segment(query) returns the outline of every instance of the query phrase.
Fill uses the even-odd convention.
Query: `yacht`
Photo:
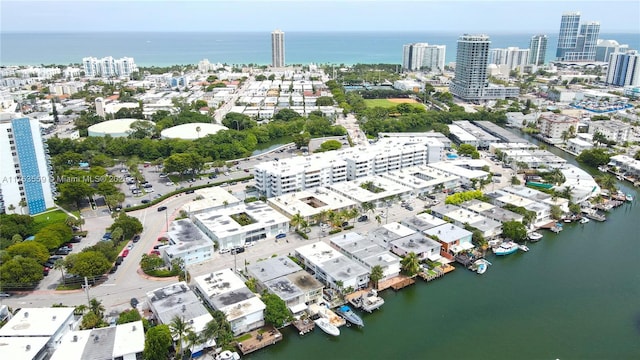
[[[337,308],[336,311],[338,314],[351,323],[360,327],[364,326],[363,320],[354,312],[352,310],[349,306],[345,305],[344,305]]]
[[[228,350],[225,350],[215,356],[215,360],[239,360],[240,358],[239,354],[236,352],[232,352]]]
[[[503,242],[499,247],[493,248],[495,255],[502,256],[512,254],[517,251],[519,247],[516,243],[510,241],[508,242]]]
[[[580,221],[579,220],[580,224],[585,224],[589,222],[590,221],[589,218],[585,217],[582,217]]]
[[[537,232],[532,232],[528,234],[528,236],[529,240],[533,242],[539,241],[543,236],[543,235]]]

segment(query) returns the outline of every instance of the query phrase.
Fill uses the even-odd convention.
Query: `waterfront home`
[[[515,221],[522,222],[523,216],[520,214],[504,209],[493,204],[476,199],[471,200],[467,201],[460,204],[460,207],[464,208],[468,210],[486,217],[493,220],[498,221],[502,223],[509,221]]]
[[[415,253],[419,260],[423,261],[426,260],[436,261],[441,258],[440,254],[442,245],[440,243],[428,237],[422,233],[416,233],[417,236],[413,238],[398,239],[391,242],[391,251],[401,257],[405,256],[411,252]]]
[[[431,207],[431,214],[443,219],[447,219],[458,226],[463,227],[467,225],[471,226],[481,231],[484,237],[488,239],[499,236],[502,232],[502,223],[477,213],[455,205],[447,204]]]
[[[538,119],[540,134],[546,141],[554,144],[563,143],[562,135],[568,133],[576,133],[578,128],[579,119],[576,117],[560,114],[556,114],[552,112],[543,112]]]
[[[419,232],[447,223],[447,222],[442,219],[427,213],[420,213],[416,215],[402,220],[401,219],[402,224],[413,230]]]
[[[250,290],[246,286],[243,280],[236,275],[231,269],[222,269],[194,278],[195,287],[209,306],[215,310],[224,312],[235,336],[264,326],[264,316],[265,304]]]
[[[348,289],[359,290],[367,287],[369,283],[369,272],[366,268],[355,261],[348,258],[324,242],[316,242],[295,249],[295,255],[304,265],[306,269],[320,281],[330,288],[335,289]]]
[[[133,322],[108,327],[85,330],[78,330],[69,332],[63,336],[57,349],[49,360],[71,360],[94,359],[133,359],[142,358],[145,345],[145,337],[143,324],[141,320]]]
[[[397,276],[400,272],[400,258],[390,252],[384,247],[374,241],[354,232],[350,232],[337,235],[330,239],[330,244],[347,257],[363,265],[370,271],[373,267],[380,266],[383,271],[383,276],[382,280],[388,279]]]
[[[571,138],[573,139],[568,139],[566,146],[567,146],[567,150],[575,154],[579,154],[583,151],[592,149],[594,146],[591,142],[587,141],[577,138]]]
[[[611,157],[608,166],[613,167],[617,167],[621,173],[625,173],[629,176],[632,176],[636,178],[640,178],[640,161],[628,156],[624,155],[616,155]]]
[[[441,244],[441,250],[440,255],[448,259],[453,260],[454,256],[461,252],[475,248],[472,242],[472,233],[460,227],[453,224],[444,224],[424,231],[423,233]]]
[[[551,209],[550,205],[542,203],[517,195],[500,190],[497,190],[493,192],[484,194],[486,195],[494,205],[502,207],[509,205],[516,207],[522,207],[535,213],[535,217],[532,223],[535,226],[542,226],[547,224],[552,221],[551,214]]]
[[[278,256],[280,257],[266,259],[247,266],[246,269],[249,277],[256,279],[256,288],[258,292],[266,290],[278,296],[283,300],[294,315],[302,312],[307,309],[307,305],[322,302],[322,293],[324,286],[317,280],[292,260],[285,256]]]
[[[196,334],[200,334],[203,330],[208,322],[214,319],[198,297],[185,282],[178,282],[154,290],[147,293],[147,302],[155,320],[160,324],[169,325],[174,317],[178,316],[184,321],[191,324],[193,330]],[[207,347],[215,346],[215,339],[210,339],[204,344],[195,345],[193,352],[198,352]],[[173,341],[179,341],[175,337]]]
[[[526,198],[530,199],[538,203],[542,203],[551,206],[557,206],[565,213],[569,211],[568,207],[569,203],[569,199],[564,198],[560,197],[553,197],[552,195],[521,185],[517,186],[513,184],[512,186],[508,186],[501,189],[502,191],[520,196]]]

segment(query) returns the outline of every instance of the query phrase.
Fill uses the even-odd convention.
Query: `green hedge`
[[[335,228],[330,231],[329,232],[330,236],[332,234],[335,234],[340,232],[343,230],[340,228]]]
[[[151,270],[145,271],[145,274],[156,277],[169,277],[178,276],[180,272],[180,270],[159,269],[153,269],[155,270]]]
[[[237,182],[252,179],[253,175],[247,177],[235,179],[228,180],[214,183],[201,185],[197,186],[187,187],[177,190],[171,192],[151,201],[150,203],[144,204],[139,205],[124,209],[125,212],[135,211],[138,210],[154,206],[168,198],[190,190],[194,190],[216,186],[223,185],[227,183]]]
[[[302,237],[307,240],[309,239],[308,235],[299,229],[295,231],[297,232],[296,233]]]
[[[354,228],[354,227],[353,225],[349,225],[344,227],[343,226],[343,230],[349,230]]]

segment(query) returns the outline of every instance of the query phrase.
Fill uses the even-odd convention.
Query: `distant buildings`
[[[521,49],[517,47],[510,47],[506,48],[494,48],[489,51],[489,64],[504,65],[506,66],[508,70],[513,70],[519,67],[523,67],[529,63],[530,49]]]
[[[640,55],[636,50],[631,50],[624,53],[614,53],[610,55],[609,64],[606,79],[607,84],[618,86],[636,86],[640,85]]]
[[[537,65],[539,66],[544,64],[546,56],[547,48],[547,40],[548,40],[546,35],[533,35],[530,41],[529,54],[529,64]]]
[[[276,68],[283,67],[285,66],[285,33],[280,30],[276,30],[271,33],[272,64],[272,66]]]
[[[83,69],[84,67],[85,76],[92,77],[127,77],[138,70],[133,58],[125,57],[118,59],[108,56],[100,59],[93,57],[86,57],[82,59]]]
[[[616,53],[624,53],[629,50],[629,46],[626,44],[620,44],[615,40],[606,40],[598,39],[596,47],[596,56],[595,60],[599,62],[609,62],[611,54]]]
[[[53,198],[57,195],[53,175],[53,170],[49,154],[48,146],[42,136],[42,131],[38,121],[24,117],[12,119],[0,120],[0,156],[2,163],[0,170],[0,176],[3,180],[0,184],[0,211],[9,213],[26,214],[32,215],[40,213],[55,206]]]
[[[457,44],[457,49],[455,75],[450,85],[450,90],[453,95],[466,101],[478,102],[493,99],[504,99],[508,97],[515,97],[519,95],[519,89],[516,87],[506,87],[489,84],[487,67],[488,63],[490,40],[487,35],[468,35],[466,34],[459,37]]]
[[[557,60],[564,61],[574,61],[579,62],[592,61],[596,61],[596,49],[600,28],[600,23],[592,21],[580,25],[580,12],[567,12],[562,15],[557,47],[556,56]]]
[[[441,72],[444,70],[446,46],[442,45],[430,45],[427,43],[412,43],[403,46],[403,69],[411,71],[422,70],[427,70]]]
[[[553,143],[558,143],[563,141],[562,138],[564,133],[573,134],[577,133],[579,119],[575,117],[547,112],[549,113],[543,113],[539,118],[539,126],[540,134]]]

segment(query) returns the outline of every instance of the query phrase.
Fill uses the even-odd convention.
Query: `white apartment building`
[[[343,255],[329,245],[322,241],[295,248],[295,256],[302,261],[306,269],[327,286],[333,289],[337,289],[341,287],[345,289],[350,288],[356,290],[366,288],[369,282],[369,272],[365,267]]]
[[[414,43],[412,44],[405,44],[403,47],[403,69],[412,71],[429,69],[427,70],[434,72],[443,72],[444,68],[446,52],[446,46],[442,45],[430,45],[427,43]]]
[[[396,276],[400,273],[400,258],[389,251],[374,241],[354,232],[350,232],[337,235],[329,240],[331,245],[347,257],[359,263],[369,270],[376,266],[380,266],[383,271],[383,276],[382,280],[390,279]]]
[[[192,218],[196,226],[201,230],[210,238],[218,243],[219,249],[230,249],[244,246],[252,242],[274,237],[279,234],[286,234],[289,229],[289,219],[266,204],[261,202],[246,203],[248,204],[243,203],[193,215]]]
[[[577,134],[579,119],[571,116],[547,112],[540,115],[538,121],[540,133],[543,136],[550,142],[555,143],[559,143],[563,141],[562,138],[564,132]]]
[[[617,86],[636,86],[640,85],[640,54],[635,50],[630,50],[623,53],[613,53],[608,60],[609,64],[606,77],[606,83]]]
[[[633,132],[633,128],[630,124],[623,122],[619,120],[609,120],[605,121],[590,121],[589,126],[588,133],[593,134],[600,133],[609,140],[614,141],[621,144],[629,140]]]
[[[57,194],[53,174],[53,170],[50,160],[48,146],[42,135],[40,124],[37,120],[26,118],[9,118],[14,114],[0,114],[0,138],[0,156],[2,163],[0,170],[0,196],[0,212],[35,215],[55,206],[54,199]]]
[[[341,182],[384,173],[391,171],[442,160],[444,156],[444,145],[436,139],[427,137],[413,138],[398,137],[381,139],[374,145],[366,147],[354,148],[280,160],[264,162],[255,166],[254,175],[257,189],[267,197],[271,197],[321,186],[326,187]]]
[[[193,331],[198,335],[203,331],[207,323],[214,319],[194,291],[193,292],[186,282],[178,282],[154,290],[147,293],[147,300],[150,310],[157,321],[161,324],[167,325],[171,323],[172,319],[177,316],[181,318],[192,326]],[[206,343],[196,345],[192,350],[194,354],[198,353],[207,347],[215,346],[215,339],[209,339]],[[179,339],[174,337],[174,341],[179,341]]]
[[[170,245],[166,247],[162,248],[162,254],[166,263],[171,263],[174,259],[181,258],[184,262],[184,266],[195,264],[206,261],[211,260],[214,253],[214,242],[206,236],[190,219],[181,219],[172,222],[167,235],[169,238]]]
[[[454,189],[460,185],[458,176],[452,175],[431,167],[423,165],[392,171],[380,176],[412,189],[411,194],[417,196],[423,194],[429,194],[441,189]]]
[[[143,323],[138,321],[108,327],[68,332],[61,340],[58,348],[53,355],[50,360],[72,360],[95,359],[111,359],[134,360],[142,357],[145,345],[145,339]]]
[[[273,197],[267,200],[270,206],[289,218],[299,213],[309,224],[315,223],[315,216],[322,212],[331,211],[339,211],[356,207],[356,202],[330,189],[322,187],[318,187],[312,190],[304,190]]]
[[[138,69],[133,58],[129,57],[124,57],[119,59],[115,59],[110,56],[105,58],[86,57],[82,59],[83,68],[86,76],[89,77],[128,77],[133,73],[138,71]]]
[[[224,312],[233,332],[236,336],[264,326],[264,311],[266,307],[264,303],[252,292],[246,286],[242,279],[240,278],[229,269],[222,269],[200,276],[194,278],[194,282],[197,290],[202,296],[204,300],[214,309]]]
[[[517,47],[509,47],[505,48],[494,48],[489,50],[489,64],[504,65],[509,69],[507,70],[513,70],[519,67],[524,66],[529,64],[530,49],[521,49]]]

